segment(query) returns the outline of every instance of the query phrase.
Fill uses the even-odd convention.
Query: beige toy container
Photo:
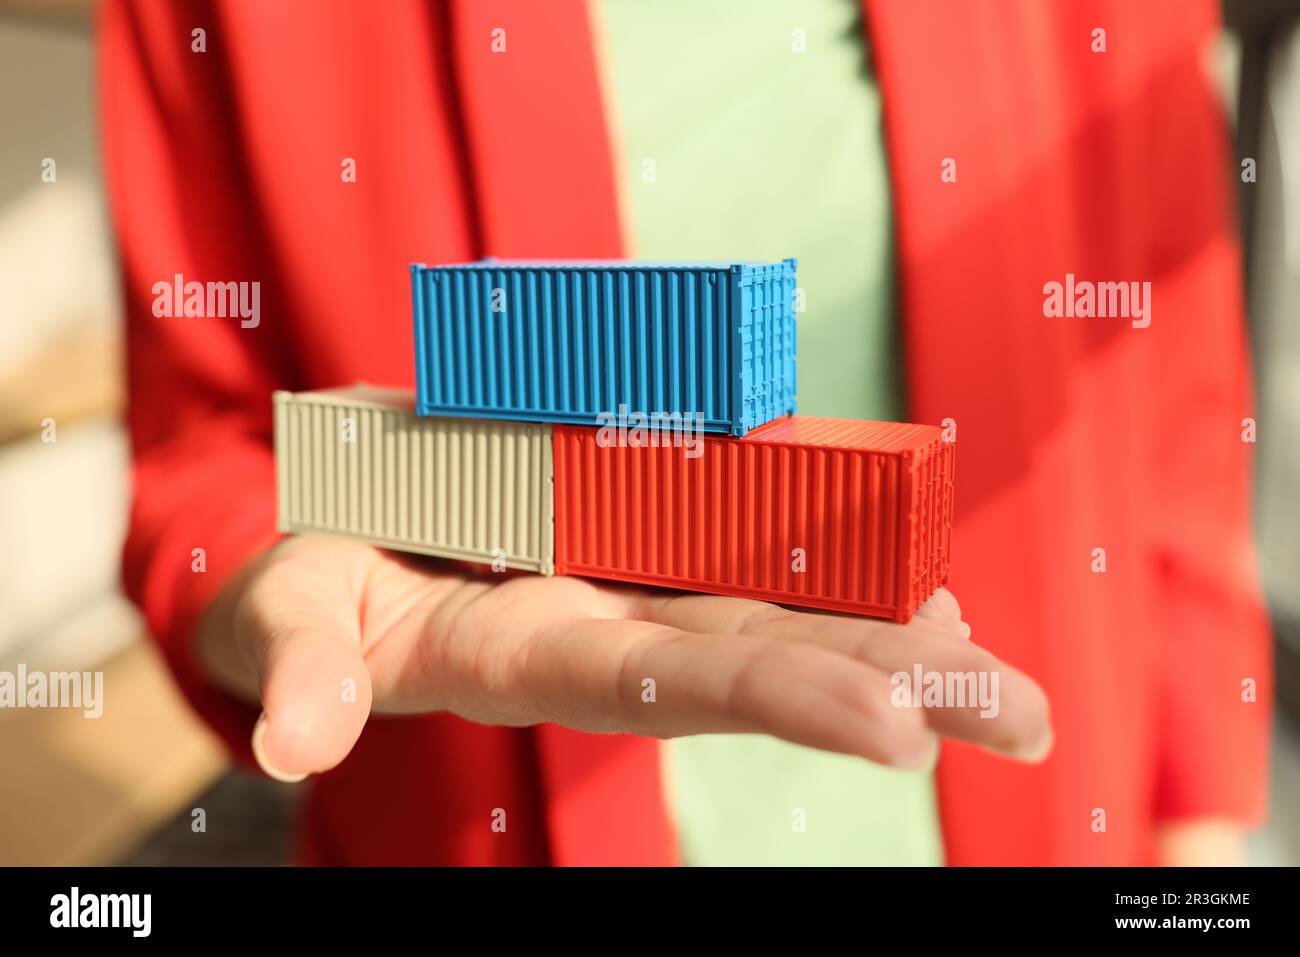
[[[500,565],[551,575],[554,567],[554,504],[551,426],[538,423],[415,416],[412,392],[360,386],[295,393],[279,391],[274,394],[279,523],[281,531],[319,533],[350,537],[392,549]]]

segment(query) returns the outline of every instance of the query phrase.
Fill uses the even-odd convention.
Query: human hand
[[[663,738],[702,733],[767,733],[809,747],[859,756],[889,766],[919,768],[934,761],[939,735],[971,741],[1021,760],[1040,761],[1052,747],[1047,700],[1035,682],[969,641],[955,597],[941,589],[908,624],[790,609],[754,600],[619,585],[566,576],[494,575],[457,563],[418,559],[344,539],[299,536],[285,539],[234,577],[200,622],[199,656],[216,683],[263,707],[252,746],[266,773],[285,781],[333,768],[349,754],[370,714],[448,711],[475,722],[515,726],[552,722],[586,732],[629,733]],[[912,671],[918,662],[925,672],[998,673],[997,717],[981,718],[979,707],[896,708],[890,675]],[[643,680],[655,680],[654,702],[642,701]]]
[[[1245,830],[1239,822],[1222,818],[1194,818],[1181,821],[1164,823],[1155,830],[1157,863],[1162,866],[1181,867],[1204,866],[1242,866],[1246,864],[1246,851]]]

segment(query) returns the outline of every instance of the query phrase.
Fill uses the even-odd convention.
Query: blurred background
[[[122,323],[112,240],[98,157],[92,0],[0,0],[0,590],[0,670],[103,670],[113,705],[91,722],[78,711],[0,709],[0,864],[280,864],[289,860],[295,789],[229,770],[217,743],[186,709],[118,585],[118,566],[128,504],[128,449],[123,425]],[[1300,865],[1300,442],[1300,212],[1300,0],[1242,0],[1224,3],[1225,27],[1214,70],[1238,136],[1237,157],[1256,160],[1256,181],[1239,186],[1239,208],[1248,275],[1247,299],[1258,395],[1257,521],[1261,566],[1276,635],[1277,690],[1271,820],[1250,842],[1252,863]],[[192,809],[202,807],[211,827],[199,840],[190,827]],[[57,442],[41,441],[46,419],[56,420]],[[42,182],[42,163],[55,159],[56,182]],[[1223,176],[1241,179],[1235,164]]]

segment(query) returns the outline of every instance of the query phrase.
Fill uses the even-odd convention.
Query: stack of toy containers
[[[935,427],[795,417],[795,260],[778,263],[695,264],[499,262],[412,268],[418,395],[360,387],[275,396],[282,529],[350,535],[384,546],[511,567],[669,586],[905,620],[947,577],[954,451]]]
[[[775,263],[706,264],[494,262],[442,267],[412,266],[419,415],[553,422],[555,571],[905,619],[947,578],[954,450],[934,427],[795,417],[796,261]]]

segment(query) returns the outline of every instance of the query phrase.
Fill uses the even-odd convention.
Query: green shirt
[[[795,255],[805,310],[798,317],[798,401],[801,414],[897,421],[902,409],[892,299],[891,218],[879,96],[867,59],[859,8],[853,0],[812,0],[796,5],[778,0],[602,0],[596,9],[604,29],[604,86],[614,136],[621,149],[620,178],[634,256],[662,260],[778,260]],[[930,775],[887,770],[857,758],[825,754],[761,736],[698,736],[665,745],[666,785],[687,864],[938,864],[942,855]]]

